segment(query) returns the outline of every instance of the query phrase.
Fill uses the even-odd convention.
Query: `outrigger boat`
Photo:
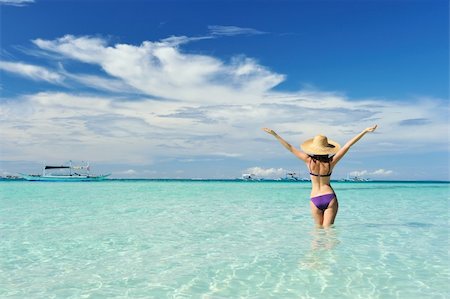
[[[98,181],[106,179],[110,174],[102,175],[91,175],[89,163],[85,165],[79,166],[73,166],[71,160],[69,165],[53,166],[49,166],[47,165],[43,167],[42,175],[36,175],[20,174],[25,180],[32,181]]]

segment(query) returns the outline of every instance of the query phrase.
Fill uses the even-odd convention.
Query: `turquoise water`
[[[309,183],[257,182],[113,181],[87,183],[0,182],[0,298],[409,298],[449,298],[449,292],[449,183],[334,183],[339,198],[340,208],[334,227],[326,230],[314,228],[309,209]]]

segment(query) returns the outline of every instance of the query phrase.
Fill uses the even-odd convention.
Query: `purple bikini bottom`
[[[326,194],[314,197],[311,198],[311,200],[315,206],[319,209],[323,211],[328,208],[329,203],[337,196],[333,193],[329,193],[331,194]]]

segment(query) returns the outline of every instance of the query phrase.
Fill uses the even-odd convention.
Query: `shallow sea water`
[[[402,183],[391,182],[333,183],[339,199],[340,208],[334,227],[329,229],[315,229],[309,210],[309,183],[268,182],[139,181],[107,181],[86,183],[0,182],[0,298],[409,298],[449,298],[449,183]]]

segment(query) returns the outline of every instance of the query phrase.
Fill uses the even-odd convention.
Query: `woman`
[[[304,142],[301,146],[302,151],[298,150],[283,139],[274,131],[268,128],[263,128],[264,131],[272,135],[287,149],[300,159],[304,161],[310,173],[312,186],[310,203],[312,215],[317,225],[324,227],[328,227],[333,224],[338,210],[338,203],[336,195],[330,184],[330,178],[333,169],[353,145],[363,137],[366,133],[375,131],[377,124],[364,130],[349,141],[341,148],[338,143],[327,139],[327,137],[320,135],[315,136],[315,137]]]

